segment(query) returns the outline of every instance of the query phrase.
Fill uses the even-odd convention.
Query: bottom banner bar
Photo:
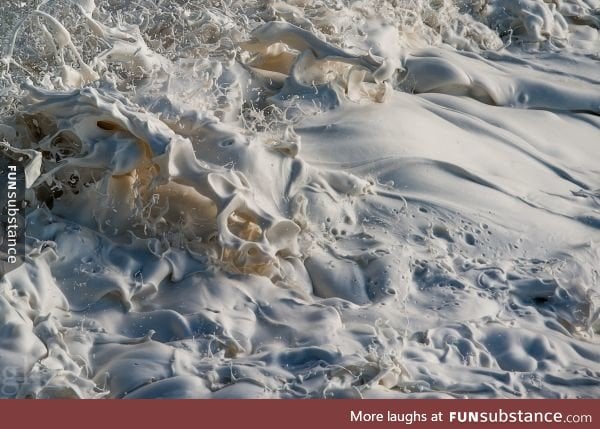
[[[0,411],[5,428],[9,423],[25,428],[33,427],[90,428],[124,427],[129,425],[146,429],[214,425],[219,428],[237,427],[290,429],[299,428],[371,428],[394,427],[427,428],[557,428],[598,428],[600,424],[600,400],[422,400],[64,400],[0,400]]]

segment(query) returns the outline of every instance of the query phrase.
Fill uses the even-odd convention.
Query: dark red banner
[[[243,400],[81,400],[77,401],[61,400],[0,400],[0,412],[5,426],[9,422],[23,428],[41,427],[80,428],[121,428],[126,427],[150,429],[154,428],[169,429],[177,427],[206,427],[213,424],[217,428],[247,427],[264,429],[363,428],[399,427],[422,428],[545,428],[598,428],[600,420],[600,400]]]

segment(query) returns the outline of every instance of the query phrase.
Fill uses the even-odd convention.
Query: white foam
[[[60,0],[43,2],[34,11],[11,10],[15,27],[3,30],[6,42],[0,78],[4,104],[0,129],[8,149],[29,159],[26,262],[0,280],[0,397],[596,397],[600,391],[599,297],[600,187],[597,144],[600,138],[597,0],[541,1],[357,1],[223,2],[221,7],[172,0],[159,6],[134,3]]]

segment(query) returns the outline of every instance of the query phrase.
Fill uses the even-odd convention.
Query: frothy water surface
[[[26,262],[0,279],[0,397],[158,398],[485,397],[596,397],[600,396],[600,0],[349,0],[237,1],[11,0],[3,3],[0,127],[4,157],[26,159]]]

